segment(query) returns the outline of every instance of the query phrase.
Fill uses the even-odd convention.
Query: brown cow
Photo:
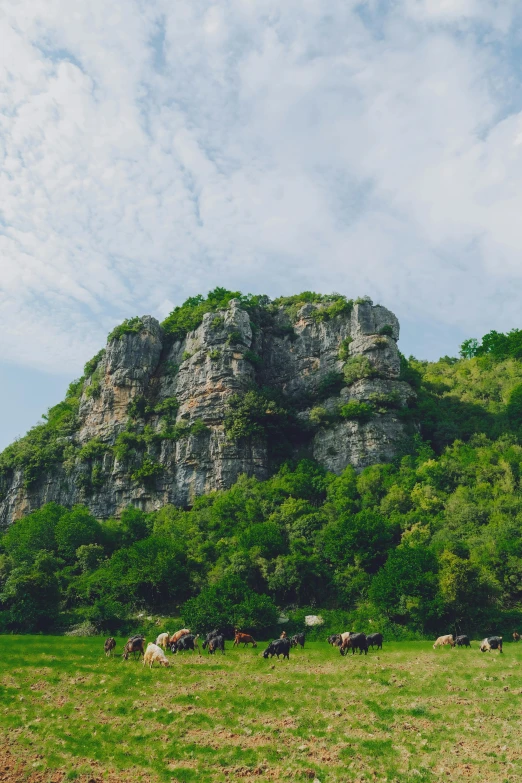
[[[283,631],[280,636],[280,639],[285,639],[287,638],[287,634],[286,631]]]
[[[131,652],[136,658],[136,653],[138,653],[138,658],[145,653],[144,647],[145,637],[141,636],[134,636],[129,639],[125,646],[123,651],[122,656],[127,661]]]
[[[513,640],[514,642],[518,642],[519,641],[521,637],[519,633],[517,632],[513,632]]]
[[[242,642],[245,647],[250,643],[252,644],[252,647],[257,647],[257,644],[252,636],[248,634],[240,632],[239,630],[235,629],[235,637],[234,641],[233,646],[239,646]]]
[[[174,633],[169,639],[168,644],[169,646],[177,642],[184,636],[188,634],[190,634],[190,629],[181,629]]]
[[[105,641],[104,646],[105,656],[110,657],[112,653],[116,646],[116,642],[114,638],[110,637]]]

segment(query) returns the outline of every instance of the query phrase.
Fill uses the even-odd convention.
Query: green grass
[[[35,636],[3,636],[0,664],[0,729],[6,745],[32,770],[39,769],[49,775],[60,769],[65,780],[84,779],[112,770],[117,779],[163,781],[226,781],[238,776],[246,780],[395,781],[437,781],[456,775],[471,781],[483,781],[486,768],[488,783],[519,780],[521,755],[520,699],[522,692],[522,645],[506,644],[504,655],[479,653],[477,642],[471,649],[433,650],[428,642],[392,643],[365,656],[342,656],[325,643],[308,643],[305,650],[291,651],[290,661],[263,660],[262,648],[233,650],[230,642],[225,656],[170,655],[172,667],[149,670],[136,661],[104,658],[103,639]]]

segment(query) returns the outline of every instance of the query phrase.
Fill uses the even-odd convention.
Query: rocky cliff
[[[367,300],[348,302],[342,297],[320,297],[318,302],[293,303],[292,307],[268,303],[254,311],[237,298],[231,299],[226,308],[205,313],[198,327],[181,336],[171,334],[150,316],[130,320],[110,336],[106,349],[86,366],[86,376],[71,389],[65,402],[50,411],[50,422],[57,420],[57,426],[42,425],[3,453],[0,463],[0,521],[2,526],[52,500],[67,506],[85,503],[99,519],[119,514],[129,503],[148,511],[170,503],[188,507],[198,495],[231,486],[242,473],[265,479],[281,456],[310,457],[337,474],[351,463],[356,469],[392,459],[405,435],[403,410],[414,395],[409,385],[400,379],[399,324],[392,312]]]

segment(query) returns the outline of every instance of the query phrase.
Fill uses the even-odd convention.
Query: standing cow
[[[235,636],[233,646],[238,646],[241,644],[243,644],[245,648],[248,644],[252,644],[252,647],[257,647],[257,643],[251,635],[243,633],[236,629],[235,632]]]
[[[455,645],[458,647],[464,646],[467,647],[471,647],[469,637],[466,635],[458,635],[455,639]]]
[[[116,642],[114,638],[110,637],[105,641],[104,646],[105,656],[110,657],[111,656],[116,646]]]
[[[367,641],[368,647],[372,647],[372,648],[376,645],[377,649],[382,649],[383,639],[383,635],[380,633],[374,633],[367,636]]]
[[[291,637],[290,641],[292,647],[297,647],[298,645],[302,648],[304,648],[305,640],[305,634],[301,632]]]

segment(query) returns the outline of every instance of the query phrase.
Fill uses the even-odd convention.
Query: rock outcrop
[[[291,456],[314,458],[329,470],[339,473],[350,463],[357,469],[394,458],[406,432],[401,413],[414,395],[410,386],[401,380],[398,348],[399,322],[389,310],[365,300],[323,318],[325,305],[305,303],[291,318],[283,306],[256,325],[237,299],[225,310],[206,314],[197,329],[175,342],[150,315],[139,319],[137,329],[110,340],[95,370],[83,384],[74,432],[63,439],[63,457],[28,484],[22,467],[5,472],[0,480],[0,521],[3,526],[51,500],[68,506],[84,502],[99,519],[119,514],[129,503],[149,512],[168,503],[188,507],[199,494],[230,487],[242,473],[264,480],[273,468],[268,440],[260,430],[247,437],[231,438],[225,425],[231,399],[239,400],[251,389],[273,388],[287,404],[300,435],[291,446]]]

